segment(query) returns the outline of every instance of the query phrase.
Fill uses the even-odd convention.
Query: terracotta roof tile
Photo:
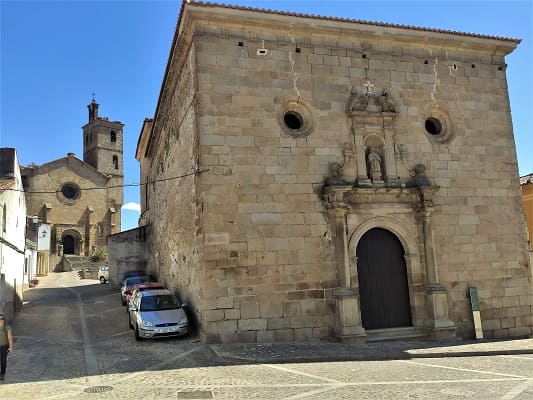
[[[520,177],[520,182],[521,186],[522,186],[533,183],[533,173]]]

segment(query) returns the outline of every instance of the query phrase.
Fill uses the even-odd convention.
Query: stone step
[[[413,327],[401,327],[397,328],[378,329],[370,330],[366,330],[367,338],[367,342],[371,342],[393,340],[399,340],[418,339],[428,336],[423,332],[419,331]]]

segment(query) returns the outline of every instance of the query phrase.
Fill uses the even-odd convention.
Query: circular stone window
[[[440,122],[437,118],[431,117],[425,120],[425,128],[428,133],[432,135],[439,135],[442,131],[442,126]]]
[[[285,126],[292,130],[300,130],[303,125],[303,120],[300,114],[294,111],[289,111],[284,114],[283,120],[284,119]]]
[[[284,133],[294,138],[305,137],[311,134],[316,127],[317,117],[313,110],[309,104],[300,99],[290,98],[283,103],[279,112],[278,113],[278,122]]]
[[[453,139],[456,133],[456,128],[451,117],[449,112],[441,106],[436,104],[430,104],[426,109],[423,116],[424,120],[424,127],[426,135],[433,141],[443,143],[448,142]]]
[[[81,193],[79,186],[74,183],[70,182],[62,185],[60,189],[60,194],[62,195],[63,199],[71,202],[76,200],[80,197]]]

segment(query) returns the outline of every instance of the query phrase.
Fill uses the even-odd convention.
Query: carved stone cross
[[[375,85],[371,84],[369,80],[367,80],[366,84],[363,85],[367,90],[366,94],[369,95],[373,94],[374,86]]]

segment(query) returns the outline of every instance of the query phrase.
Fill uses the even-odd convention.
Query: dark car
[[[137,276],[126,278],[121,288],[121,299],[122,305],[126,305],[127,303],[127,296],[131,294],[132,289],[135,284],[139,284],[152,281],[150,280],[152,279],[148,276],[145,275],[141,276]]]
[[[124,281],[128,278],[139,276],[143,276],[147,275],[146,271],[142,270],[134,270],[130,271],[126,271],[121,282],[122,287],[124,285]]]

